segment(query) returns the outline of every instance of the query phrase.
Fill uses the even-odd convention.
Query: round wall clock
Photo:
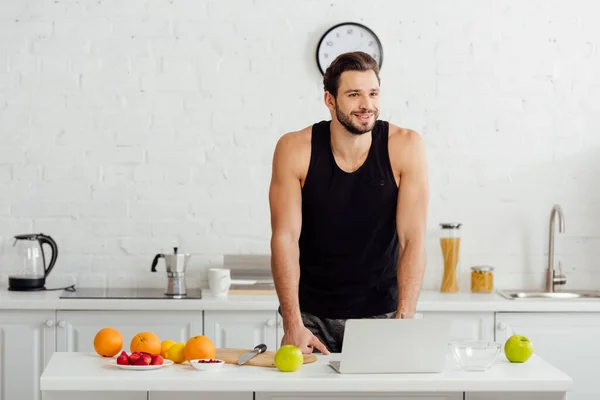
[[[321,73],[324,74],[327,68],[338,55],[345,52],[356,51],[362,51],[371,55],[377,62],[380,69],[382,65],[383,53],[382,45],[376,34],[369,28],[359,23],[351,22],[345,22],[332,27],[323,34],[317,46],[316,57],[317,64]]]

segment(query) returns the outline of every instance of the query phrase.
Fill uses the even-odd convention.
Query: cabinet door
[[[494,312],[423,312],[423,319],[433,319],[437,318],[444,319],[452,320],[450,338],[452,340],[494,340]]]
[[[257,392],[254,400],[337,400],[354,399],[358,400],[369,399],[398,400],[463,400],[463,392],[453,393],[384,393],[379,392],[369,393],[317,393],[283,393]]]
[[[83,399],[88,400],[104,400],[108,399],[113,400],[148,400],[147,392],[140,391],[140,392],[135,391],[129,392],[117,392],[113,391],[107,392],[98,392],[94,391],[90,392],[68,391],[49,391],[44,393],[43,400],[79,400]]]
[[[600,349],[600,313],[498,313],[496,319],[497,325],[496,340],[504,343],[508,337],[514,334],[521,334],[528,337],[532,342],[535,353],[572,378],[574,387],[567,395],[568,400],[583,400],[600,399],[600,386],[598,382],[598,374],[596,366]]]
[[[277,327],[276,332],[276,349],[280,349],[282,339],[284,334],[283,324],[283,320],[280,314],[277,311],[276,316]]]
[[[55,349],[55,311],[8,310],[0,312],[0,400],[26,399],[41,400],[39,381],[42,373]]]
[[[451,340],[468,340],[472,339],[479,340],[494,340],[494,313],[490,312],[485,313],[475,312],[423,312],[423,318],[434,318],[449,319],[452,321],[450,337]],[[279,347],[284,333],[281,315],[277,314],[277,347]]]
[[[130,342],[134,335],[140,332],[147,331],[153,332],[162,340],[168,339],[184,343],[192,336],[201,335],[203,331],[202,312],[192,311],[58,311],[57,344],[58,351],[84,352],[94,352],[93,341],[97,332],[104,327],[113,327],[122,333],[124,341],[123,349],[129,351]]]
[[[267,345],[268,350],[274,350],[277,348],[276,337],[276,311],[204,311],[204,319],[205,335],[212,339],[217,347],[238,348],[245,348],[252,349],[257,345],[263,343]]]
[[[508,399],[513,400],[566,400],[567,398],[564,393],[543,392],[542,393],[528,392],[492,393],[487,392],[483,393],[471,393],[467,392],[464,399],[467,400],[504,400]],[[568,397],[569,400],[572,398]]]
[[[173,399],[182,400],[253,400],[254,396],[253,392],[149,392],[148,400],[175,400]]]

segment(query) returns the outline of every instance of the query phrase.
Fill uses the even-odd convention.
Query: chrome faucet
[[[549,234],[548,262],[546,278],[546,291],[551,293],[555,292],[555,285],[562,285],[566,284],[566,276],[562,274],[562,270],[558,275],[555,274],[554,265],[554,240],[555,218],[558,213],[559,221],[559,225],[558,229],[562,234],[565,230],[565,225],[563,212],[560,205],[554,205],[551,211],[550,219]]]

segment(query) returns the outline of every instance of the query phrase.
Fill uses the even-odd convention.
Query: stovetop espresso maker
[[[162,253],[156,254],[152,262],[151,268],[151,272],[157,272],[156,267],[160,258],[163,258],[165,262],[168,281],[166,286],[165,295],[177,298],[185,297],[187,293],[187,290],[185,278],[185,273],[188,262],[191,256],[190,254],[182,253],[178,253],[178,248],[174,246],[174,252],[171,254],[166,254]]]

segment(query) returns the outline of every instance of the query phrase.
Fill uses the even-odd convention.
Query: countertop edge
[[[41,392],[100,391],[111,392],[115,391],[132,392],[221,392],[265,392],[296,393],[354,392],[371,393],[408,393],[421,392],[425,393],[442,392],[494,392],[498,393],[523,392],[535,393],[550,392],[568,392],[572,390],[572,384],[568,382],[555,382],[549,383],[543,380],[531,380],[507,384],[500,382],[489,383],[485,381],[467,385],[463,382],[446,382],[438,384],[426,381],[414,383],[397,383],[383,384],[379,382],[375,385],[353,384],[346,382],[333,383],[329,382],[318,385],[312,382],[310,388],[304,383],[292,387],[288,382],[275,383],[239,383],[231,384],[226,387],[216,383],[201,382],[190,384],[175,380],[171,382],[157,382],[146,385],[133,384],[129,382],[111,384],[108,391],[106,385],[98,382],[94,383],[93,377],[79,380],[76,384],[63,385],[58,378],[42,380],[40,388]]]
[[[223,299],[207,297],[202,299],[82,299],[74,298],[60,299],[60,292],[31,293],[0,291],[0,311],[45,310],[56,311],[79,310],[114,310],[135,311],[139,310],[164,311],[277,311],[279,304],[277,295],[231,295]],[[600,299],[579,299],[559,300],[555,299],[535,300],[512,300],[506,299],[497,294],[473,294],[469,293],[443,294],[432,291],[423,291],[420,296],[417,306],[418,312],[533,312],[600,312]]]

